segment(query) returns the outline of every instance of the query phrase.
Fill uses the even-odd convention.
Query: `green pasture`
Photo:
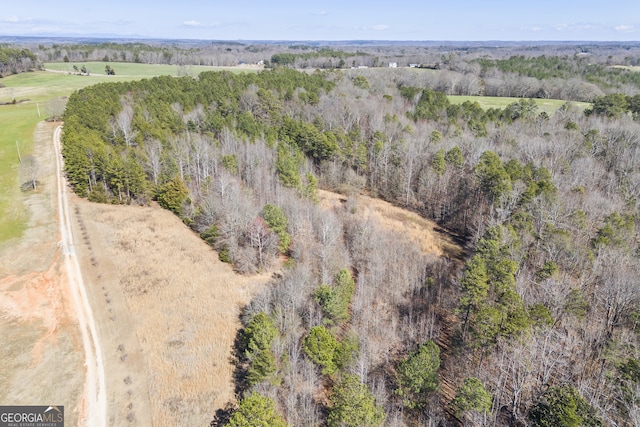
[[[84,64],[92,76],[97,75],[103,76],[111,80],[123,77],[128,79],[135,78],[148,78],[161,75],[177,76],[181,73],[187,72],[191,75],[195,76],[204,71],[220,71],[225,70],[233,72],[238,72],[257,71],[257,69],[233,67],[191,66],[180,67],[175,65],[147,64],[135,63],[107,62],[70,62],[68,63],[48,63],[44,64],[44,69],[64,72],[73,74],[77,72],[73,68],[74,64],[80,70]],[[106,76],[105,68],[108,64],[115,72],[115,76]]]
[[[23,156],[32,152],[33,148],[32,138],[35,126],[42,119],[37,116],[36,104],[23,104],[0,106],[0,243],[20,236],[24,230],[28,219],[26,210],[22,200],[19,179],[19,171],[18,148]]]
[[[477,102],[483,109],[496,108],[503,109],[510,104],[519,100],[521,98],[509,97],[472,96],[458,96],[450,95],[448,97],[451,103],[457,104],[461,104],[466,101]],[[550,115],[554,114],[566,101],[555,99],[534,99],[540,112],[545,112]],[[581,109],[584,109],[590,105],[589,103],[572,101],[573,105]]]
[[[0,243],[22,235],[28,220],[28,215],[20,187],[18,149],[23,157],[33,152],[33,133],[38,122],[47,118],[48,114],[47,104],[54,99],[68,96],[75,90],[97,82],[99,80],[88,78],[82,79],[78,76],[69,76],[62,74],[39,71],[14,75],[0,79],[0,103],[4,104],[15,99],[16,104],[0,105]]]

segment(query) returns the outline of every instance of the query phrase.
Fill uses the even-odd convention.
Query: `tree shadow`
[[[249,386],[248,377],[249,364],[245,352],[246,347],[243,327],[236,333],[230,355],[229,361],[234,367],[233,373],[234,389],[234,394],[239,401]],[[227,402],[224,408],[217,409],[213,419],[210,423],[210,427],[221,427],[227,425],[233,413],[236,409],[237,405],[231,402]],[[240,308],[239,319],[244,326],[242,321],[246,314],[248,306]]]

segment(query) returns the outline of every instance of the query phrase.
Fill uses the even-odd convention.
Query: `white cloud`
[[[568,24],[564,23],[560,24],[554,26],[555,30],[562,32],[567,31],[583,31],[594,30],[600,26],[594,24],[588,23],[580,23]]]
[[[634,30],[634,26],[632,25],[619,25],[614,27],[615,30],[621,32],[633,32]]]
[[[6,19],[5,22],[14,23],[16,23],[20,21],[18,17],[14,15]]]
[[[191,20],[183,22],[183,25],[189,27],[201,27],[205,26],[200,22],[195,20]]]
[[[384,31],[388,30],[392,27],[391,26],[387,24],[379,24],[370,26],[353,27],[353,29],[360,31]]]
[[[181,25],[182,27],[195,29],[198,28],[204,29],[205,28],[213,28],[220,27],[220,22],[206,23],[201,22],[196,20],[187,20],[189,21],[184,21]]]

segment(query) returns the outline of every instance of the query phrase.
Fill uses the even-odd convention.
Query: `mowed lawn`
[[[472,96],[456,96],[450,95],[448,97],[451,103],[457,104],[461,104],[466,101],[477,102],[483,109],[496,108],[503,109],[513,102],[517,102],[521,98],[509,97]],[[555,99],[538,99],[534,99],[540,112],[545,112],[550,115],[554,114],[567,101]],[[573,105],[583,110],[590,105],[589,103],[570,101]]]
[[[44,68],[60,72],[39,71],[18,74],[0,79],[0,99],[0,103],[10,102],[15,98],[17,103],[13,105],[0,105],[0,243],[21,236],[26,226],[28,218],[20,187],[18,149],[22,156],[31,154],[33,147],[33,133],[38,122],[47,118],[51,101],[56,99],[63,100],[74,91],[93,84],[110,81],[127,81],[163,75],[179,75],[178,66],[144,64],[88,62],[86,63],[47,63]],[[196,75],[203,71],[231,70],[235,72],[252,72],[257,70],[249,68],[236,68],[194,66],[184,68],[180,71]],[[81,76],[74,74],[73,64],[81,68],[84,64],[91,72],[91,76]],[[104,70],[108,63],[116,72],[116,76],[107,76]]]
[[[26,104],[0,106],[0,242],[20,236],[26,227],[27,213],[22,201],[19,178],[19,169],[18,148],[22,156],[29,154],[33,150],[32,137],[36,124],[43,119],[38,118],[35,104]],[[5,102],[1,91],[0,93],[0,102]]]

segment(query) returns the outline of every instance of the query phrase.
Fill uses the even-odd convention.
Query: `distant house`
[[[419,64],[415,64],[416,63],[412,64],[409,64],[410,69],[411,68],[415,68],[419,66]]]
[[[365,69],[369,67],[367,66],[361,65],[356,68],[360,69]]]
[[[397,68],[398,64],[397,66],[397,62],[390,62],[389,64],[389,68]]]

